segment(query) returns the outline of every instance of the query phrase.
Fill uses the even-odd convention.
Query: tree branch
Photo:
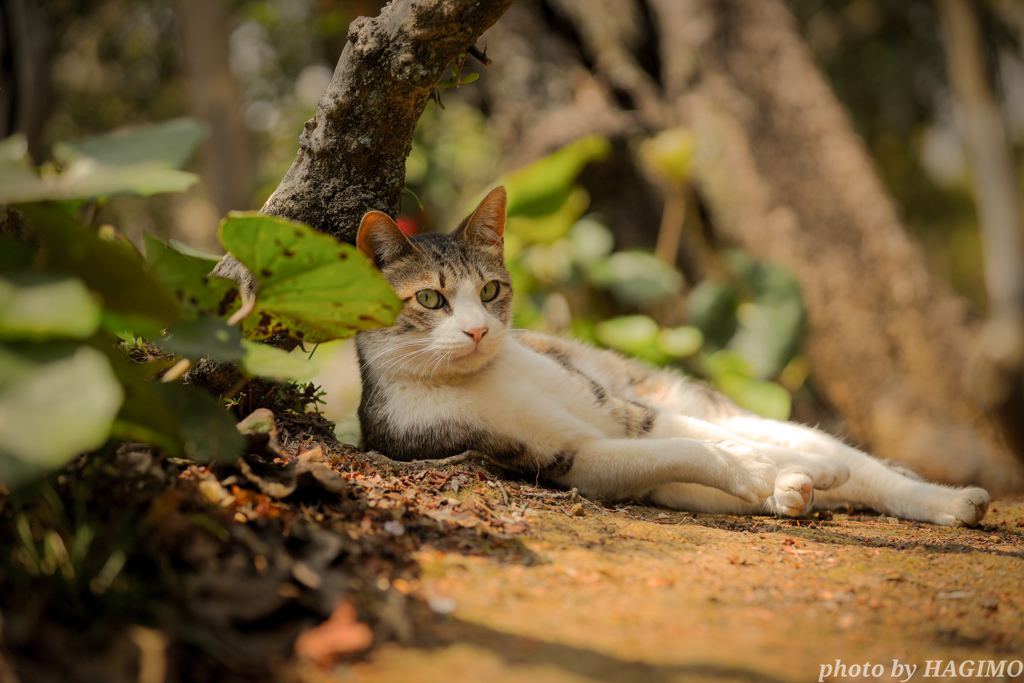
[[[451,60],[474,46],[479,36],[503,14],[513,0],[392,0],[376,18],[359,17],[349,26],[348,39],[329,86],[319,103],[315,117],[305,123],[295,161],[261,211],[267,214],[300,221],[352,244],[362,215],[369,210],[381,210],[394,216],[399,212],[407,158],[416,124],[437,84]],[[229,254],[215,267],[214,274],[238,281],[245,296],[253,294],[253,277]]]

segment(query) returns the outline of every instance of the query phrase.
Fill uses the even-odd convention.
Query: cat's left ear
[[[379,211],[369,211],[363,217],[357,235],[356,244],[357,248],[369,257],[379,270],[401,257],[413,252],[414,247],[397,225],[387,214]]]
[[[491,191],[480,203],[476,209],[460,226],[456,232],[465,240],[476,243],[482,246],[503,249],[503,236],[506,220],[507,195],[504,187],[499,186]]]

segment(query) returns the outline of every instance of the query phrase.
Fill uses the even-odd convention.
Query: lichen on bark
[[[343,241],[353,243],[360,219],[367,210],[380,210],[394,216],[399,212],[405,176],[405,161],[409,153],[416,124],[445,69],[455,57],[473,47],[480,35],[502,15],[513,0],[392,0],[377,17],[359,17],[350,24],[346,43],[330,84],[320,100],[315,116],[304,124],[295,161],[261,211],[267,214],[302,221]],[[237,281],[246,295],[253,293],[252,276],[229,254],[218,265],[213,274]]]

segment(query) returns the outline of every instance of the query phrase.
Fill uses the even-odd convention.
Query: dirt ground
[[[385,645],[357,664],[336,669],[337,680],[446,682],[465,680],[500,682],[665,681],[923,680],[926,673],[943,674],[952,661],[963,676],[977,661],[1007,662],[1002,679],[1020,680],[1016,660],[1024,660],[1024,501],[996,501],[980,528],[951,529],[865,514],[825,514],[807,521],[687,514],[633,505],[612,508],[547,498],[532,486],[504,485],[513,505],[525,504],[526,529],[499,552],[444,552],[428,546],[414,554],[422,569],[421,578],[399,588],[447,615],[426,623],[418,645]],[[495,489],[481,485],[462,498],[495,498]]]
[[[11,539],[0,569],[0,683],[236,683],[429,683],[434,682],[535,683],[715,681],[919,680],[945,676],[974,680],[1020,680],[1024,661],[1024,499],[995,501],[977,529],[950,529],[851,511],[798,520],[689,514],[636,505],[614,505],[500,476],[473,463],[448,467],[404,466],[287,428],[251,442],[250,454],[229,465],[201,466],[125,446],[108,459],[84,460],[60,474],[31,502],[0,498],[1,531]]]

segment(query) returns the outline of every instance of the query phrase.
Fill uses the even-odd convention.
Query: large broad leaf
[[[754,379],[734,374],[725,374],[715,379],[715,387],[739,405],[764,417],[780,420],[787,420],[791,414],[792,402],[790,395],[782,386],[774,382]]]
[[[12,485],[36,473],[58,467],[80,453],[99,448],[107,439],[125,395],[107,359],[101,352],[84,345],[42,344],[30,347],[22,345],[0,346],[0,480]]]
[[[181,357],[196,359],[203,357],[210,357],[226,362],[235,362],[242,359],[245,354],[242,344],[242,336],[238,328],[230,325],[219,319],[201,317],[194,319],[180,321],[169,328],[164,338],[159,341],[158,345],[161,349],[172,352]]]
[[[29,267],[32,260],[33,250],[31,246],[25,242],[0,234],[0,274],[11,274],[23,271]]]
[[[59,172],[51,167],[38,171],[29,166],[23,137],[12,137],[0,144],[0,205],[55,200],[89,199],[128,194],[144,195],[185,190],[198,180],[196,175],[179,170],[192,155],[205,133],[201,125],[191,119],[177,119],[169,122],[120,131],[82,141],[56,144],[53,153],[64,169]]]
[[[572,227],[588,208],[590,203],[589,194],[583,189],[577,187],[567,191],[559,206],[549,213],[532,216],[512,216],[508,218],[507,234],[515,235],[530,243],[551,243],[566,237]]]
[[[64,143],[55,147],[55,156],[65,162],[82,157],[89,157],[104,165],[125,167],[138,164],[157,163],[165,167],[179,169],[185,166],[206,134],[204,126],[196,120],[188,118],[179,118],[155,124],[124,129],[78,141]]]
[[[242,364],[243,370],[248,374],[267,378],[279,381],[301,381],[310,379],[316,375],[317,370],[313,363],[302,357],[264,343],[258,343],[246,340],[243,343],[246,352]]]
[[[739,305],[735,289],[729,284],[709,279],[701,282],[690,292],[687,301],[687,311],[690,322],[701,330],[708,343],[716,349],[724,348],[736,332],[737,327],[736,312]]]
[[[122,195],[133,195],[148,196],[153,194],[182,192],[198,182],[198,175],[170,168],[159,162],[148,162],[122,166],[112,166],[99,163],[88,156],[73,160],[60,175],[42,177],[49,188],[49,194],[38,197],[19,200],[23,202],[50,199],[67,200],[101,198]]]
[[[508,204],[507,211],[509,216],[540,216],[555,212],[564,204],[577,177],[587,163],[606,157],[612,148],[608,139],[597,136],[587,136],[506,176],[502,181],[508,193]]]
[[[113,330],[127,325],[142,334],[153,334],[180,317],[179,309],[175,302],[145,270],[140,260],[116,244],[102,240],[71,217],[51,207],[29,205],[21,208],[31,226],[44,241],[47,270],[80,278],[93,291],[101,296]]]
[[[101,309],[98,297],[88,290],[82,281],[76,278],[27,274],[5,279],[0,277],[0,339],[44,340],[56,337],[84,339],[93,335],[101,322]]]
[[[586,274],[591,283],[608,290],[616,299],[627,305],[640,307],[663,301],[674,296],[680,292],[683,286],[683,279],[681,274],[673,268],[653,255],[642,251],[628,250],[614,253],[607,258],[592,263],[586,270]]]
[[[605,346],[619,350],[637,358],[658,364],[664,364],[672,358],[662,350],[659,343],[660,326],[651,318],[644,315],[619,316],[599,323],[594,327],[598,341]]]
[[[233,414],[214,398],[193,387],[175,383],[157,385],[155,389],[174,413],[182,436],[185,456],[203,462],[231,462],[241,453],[245,445],[245,438],[238,432]]]
[[[788,419],[792,408],[791,397],[784,387],[774,382],[751,378],[752,369],[748,360],[741,354],[732,350],[722,350],[704,356],[703,363],[706,374],[710,376],[716,388],[729,397],[739,405],[765,417],[782,420]]]
[[[20,201],[27,201],[22,197],[29,197],[33,200],[45,198],[35,196],[42,190],[47,188],[38,174],[29,166],[27,152],[27,140],[23,134],[19,133],[0,141],[0,204],[8,204]]]
[[[315,342],[321,342],[350,336],[363,329],[391,325],[403,305],[388,284],[365,256],[351,245],[341,243],[302,224],[253,213],[233,213],[221,224],[220,241],[256,278],[258,289],[256,310],[247,323],[247,336],[266,336],[286,328],[293,337]]]
[[[164,243],[147,232],[144,237],[147,269],[152,276],[176,299],[183,310],[189,313],[209,313],[222,315],[226,312],[227,306],[233,299],[228,294],[237,287],[233,282],[222,278],[208,275],[216,261],[211,265],[209,260],[183,253],[175,247]]]
[[[805,311],[798,283],[790,273],[780,266],[774,264],[754,261],[743,252],[733,251],[726,255],[728,265],[742,280],[752,295],[752,302],[741,304],[737,310],[738,329],[728,346],[744,356],[751,366],[751,376],[762,379],[777,376],[799,350],[805,326]]]

